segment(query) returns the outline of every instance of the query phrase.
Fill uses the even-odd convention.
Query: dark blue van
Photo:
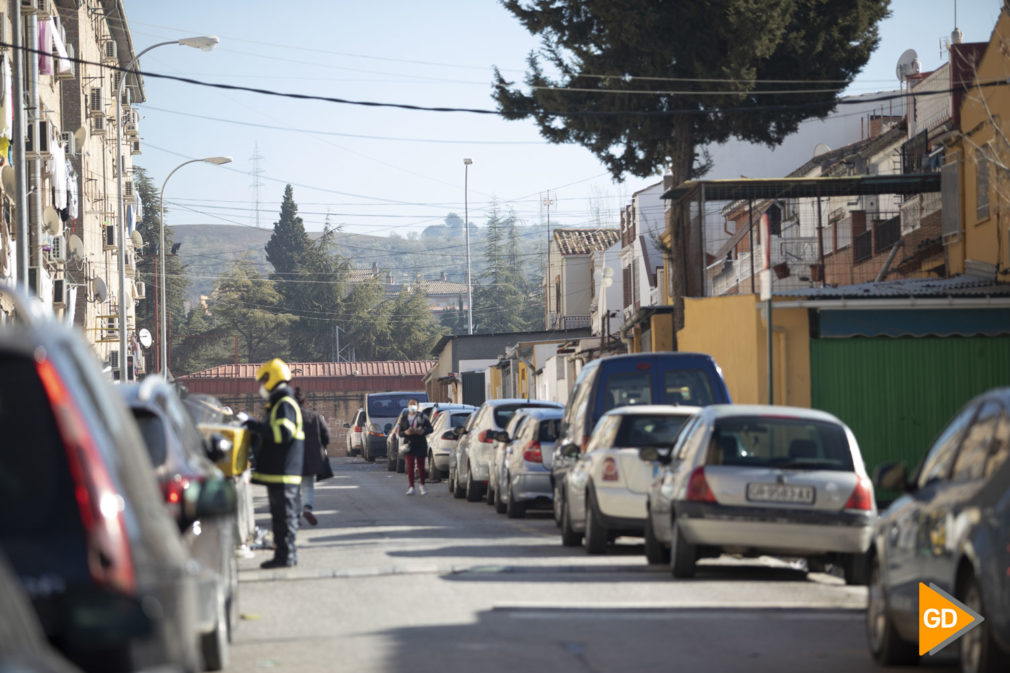
[[[589,362],[583,367],[576,380],[564,412],[561,429],[562,439],[558,445],[573,444],[584,450],[589,437],[599,418],[608,410],[619,406],[645,404],[677,404],[693,406],[728,403],[732,401],[720,369],[711,356],[699,353],[669,352],[652,352],[607,357]]]

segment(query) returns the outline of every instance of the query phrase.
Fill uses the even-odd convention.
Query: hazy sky
[[[144,153],[134,160],[149,171],[157,187],[175,166],[190,158],[227,155],[235,159],[228,167],[194,164],[179,171],[166,188],[167,224],[211,223],[256,224],[253,154],[259,153],[259,227],[270,228],[277,217],[284,184],[290,183],[308,229],[320,229],[326,219],[350,232],[404,235],[464,211],[464,157],[469,157],[469,212],[471,221],[481,224],[492,200],[531,224],[542,220],[544,194],[551,193],[551,224],[576,225],[589,223],[592,211],[617,212],[634,192],[656,181],[631,178],[617,185],[588,149],[544,143],[532,122],[511,122],[492,116],[383,109],[295,100],[208,88],[147,77],[140,129]],[[175,45],[158,48],[141,59],[142,70],[278,91],[430,106],[495,108],[491,93],[492,66],[521,81],[527,53],[538,44],[495,0],[372,1],[246,0],[124,0],[136,51],[156,42],[203,34],[219,35],[222,43],[209,54]],[[895,65],[904,49],[917,49],[924,72],[942,64],[941,45],[954,28],[954,0],[893,0],[892,17],[881,24],[882,44],[848,92],[859,93],[896,88]],[[959,0],[956,18],[967,42],[989,40],[1002,0]]]

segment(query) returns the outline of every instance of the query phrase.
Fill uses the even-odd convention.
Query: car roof
[[[484,402],[484,406],[497,407],[507,405],[527,405],[556,406],[563,409],[564,405],[553,401],[521,398],[504,398],[498,399],[488,400]]]
[[[517,415],[524,415],[533,417],[539,420],[553,419],[557,418],[559,419],[563,416],[564,408],[562,407],[531,407],[520,410]]]
[[[647,405],[629,405],[617,407],[609,410],[603,416],[622,415],[679,415],[688,416],[693,415],[699,411],[703,407],[684,405],[649,404]]]
[[[835,416],[825,411],[800,407],[780,405],[717,404],[702,408],[700,412],[715,419],[749,416],[762,416],[794,418],[808,420],[817,420],[842,424],[842,421]]]

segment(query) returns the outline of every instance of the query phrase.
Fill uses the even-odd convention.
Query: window
[[[155,414],[145,410],[135,410],[134,415],[143,438],[145,446],[153,466],[157,467],[163,464],[167,457],[167,445],[164,425],[160,417]]]
[[[943,432],[928,453],[921,467],[917,481],[918,487],[922,488],[933,481],[947,479],[960,441],[977,407],[972,406],[959,413]]]
[[[543,442],[555,442],[559,436],[560,419],[544,419],[539,422],[538,431],[538,441]]]
[[[664,373],[664,403],[671,404],[680,404],[696,406],[705,406],[713,403],[713,397],[707,372],[700,370],[670,370]]]
[[[634,415],[624,416],[613,446],[622,447],[637,448],[649,446],[658,447],[672,447],[689,416],[664,414],[660,415]]]
[[[706,433],[706,425],[703,421],[700,416],[695,416],[681,432],[675,445],[672,454],[676,456],[679,460],[687,460],[694,455],[697,449],[700,445]]]
[[[852,455],[844,428],[837,423],[799,418],[748,416],[719,419],[716,423],[708,447],[706,463],[710,465],[736,465],[740,466],[843,471],[853,471]]]
[[[470,411],[465,413],[455,413],[450,415],[449,420],[450,427],[455,428],[464,426],[467,420],[471,415]]]
[[[650,373],[646,371],[644,372],[616,373],[609,376],[605,385],[603,397],[603,407],[604,411],[620,406],[652,403]]]
[[[963,482],[981,479],[984,473],[992,442],[998,418],[1002,409],[1000,404],[994,401],[988,401],[982,405],[981,409],[974,423],[967,429],[954,465],[952,480],[956,482]]]
[[[990,169],[990,162],[985,149],[979,149],[976,153],[976,163],[977,219],[982,220],[988,218],[990,214],[989,183]]]

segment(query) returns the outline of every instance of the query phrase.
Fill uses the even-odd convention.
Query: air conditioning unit
[[[61,141],[67,155],[77,155],[76,140],[76,135],[72,132],[61,132]]]
[[[21,13],[25,15],[29,15],[37,13],[39,4],[38,0],[21,0],[20,5],[21,9]]]
[[[101,87],[91,87],[88,102],[88,114],[91,116],[104,116],[105,112],[104,93]]]
[[[104,136],[106,128],[105,117],[103,116],[94,116],[91,121],[91,131],[92,135]]]
[[[53,282],[53,302],[54,306],[62,308],[66,306],[67,301],[66,288],[66,279],[55,279]]]
[[[67,54],[66,64],[70,66],[65,70],[56,69],[56,78],[61,80],[76,79],[76,64],[74,60],[76,56],[74,46],[65,41],[65,46]]]
[[[142,153],[141,144],[140,140],[132,140],[131,143],[131,155],[139,155]]]
[[[117,43],[113,40],[107,40],[102,47],[103,59],[115,61],[118,59]]]
[[[38,13],[43,17],[51,17],[56,13],[53,6],[52,0],[35,0],[38,8]]]
[[[129,199],[133,197],[133,183],[130,179],[124,182],[123,191],[124,197]]]
[[[105,250],[112,250],[117,248],[116,225],[109,224],[104,227],[103,236]]]
[[[135,299],[146,299],[146,284],[140,280],[135,283]]]
[[[49,141],[51,136],[51,123],[43,119],[38,121],[39,139],[39,143],[36,145],[34,136],[35,124],[29,124],[27,127],[27,134],[25,144],[25,154],[36,157],[50,155]]]
[[[55,261],[65,261],[65,243],[62,236],[54,236],[50,245],[50,257]]]
[[[118,370],[119,366],[119,350],[110,350],[109,355],[109,361],[110,365],[114,370]]]

